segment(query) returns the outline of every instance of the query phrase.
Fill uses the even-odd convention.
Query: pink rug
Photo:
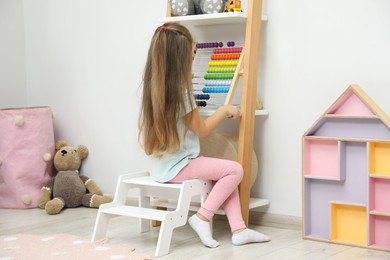
[[[87,239],[67,234],[45,235],[18,234],[14,235],[0,236],[0,260],[12,260],[49,259],[83,260],[92,259],[137,259],[144,260],[153,258],[145,254],[134,252],[135,248],[129,245],[123,244],[110,244],[105,241],[100,241],[93,243]]]

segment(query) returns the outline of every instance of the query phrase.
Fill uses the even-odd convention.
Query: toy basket
[[[50,107],[34,107],[32,108],[4,109],[0,109],[0,208],[32,208],[37,207],[41,187],[50,179],[53,171],[53,164],[52,159],[54,155],[54,134],[52,113]]]

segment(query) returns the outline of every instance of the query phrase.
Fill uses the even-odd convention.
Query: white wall
[[[24,11],[28,105],[50,105],[57,114],[55,125],[58,139],[63,138],[73,145],[86,144],[90,149],[90,155],[85,163],[82,171],[97,181],[105,193],[113,193],[118,175],[132,171],[149,168],[148,161],[137,144],[137,125],[141,77],[150,38],[159,18],[165,15],[165,1],[147,0],[143,1],[107,0],[24,0]],[[390,103],[386,100],[390,93],[390,77],[388,72],[390,57],[390,17],[386,14],[390,7],[390,2],[386,0],[366,1],[361,0],[327,1],[297,0],[274,0],[265,2],[264,12],[270,19],[262,28],[262,44],[260,58],[259,87],[260,98],[270,115],[265,118],[256,118],[255,148],[260,161],[260,173],[252,191],[253,195],[270,199],[269,213],[294,216],[301,216],[301,136],[350,83],[358,83],[377,103],[386,112],[390,115]]]
[[[56,113],[55,128],[58,139],[66,139],[70,145],[86,144],[91,153],[84,163],[83,173],[95,180],[105,193],[114,193],[118,175],[141,169],[148,169],[148,161],[139,147],[137,137],[137,122],[138,118],[141,77],[148,47],[154,29],[158,23],[158,17],[165,15],[165,4],[158,5],[153,1],[141,1],[135,5],[133,1],[121,0],[117,1],[75,0],[59,1],[41,0],[39,1],[25,1],[25,19],[27,54],[27,74],[29,105],[33,106],[43,103],[48,103]]]
[[[0,108],[19,107],[25,107],[27,104],[27,98],[25,76],[25,60],[23,18],[23,0],[0,0]]]

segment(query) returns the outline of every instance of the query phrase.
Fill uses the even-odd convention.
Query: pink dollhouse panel
[[[349,93],[342,97],[335,105],[329,112],[328,110],[328,114],[335,114],[349,116],[370,116],[375,115],[367,105],[351,90],[349,90]]]
[[[338,156],[338,141],[318,140],[312,140],[308,139],[305,140],[304,169],[304,174],[314,176],[323,176],[334,177],[338,176],[338,167],[339,163]]]
[[[370,195],[373,197],[370,199],[372,206],[371,204],[371,209],[377,211],[381,211],[390,214],[390,179],[371,178],[371,184],[370,186],[371,190]],[[390,232],[389,235],[390,237]]]
[[[370,217],[371,227],[370,244],[373,246],[380,248],[386,249],[390,248],[390,232],[389,234],[390,226],[390,218],[385,216],[381,216],[371,215]]]

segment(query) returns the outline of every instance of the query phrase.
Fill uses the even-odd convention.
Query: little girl
[[[200,149],[199,138],[209,135],[225,118],[236,119],[241,117],[240,111],[237,107],[230,105],[220,106],[213,115],[204,120],[200,116],[193,97],[192,78],[192,63],[196,50],[194,41],[188,29],[178,23],[167,23],[157,28],[153,36],[149,50],[143,78],[143,94],[139,124],[140,134],[145,152],[152,157],[152,177],[159,182],[181,183],[186,180],[193,179],[212,180],[215,184],[204,204],[195,215],[189,218],[189,223],[206,247],[218,247],[219,243],[213,239],[209,223],[218,209],[222,207],[226,213],[232,233],[232,244],[237,245],[243,245],[249,243],[270,241],[269,237],[246,227],[241,214],[238,186],[242,180],[243,168],[239,163],[233,161],[199,156]]]

